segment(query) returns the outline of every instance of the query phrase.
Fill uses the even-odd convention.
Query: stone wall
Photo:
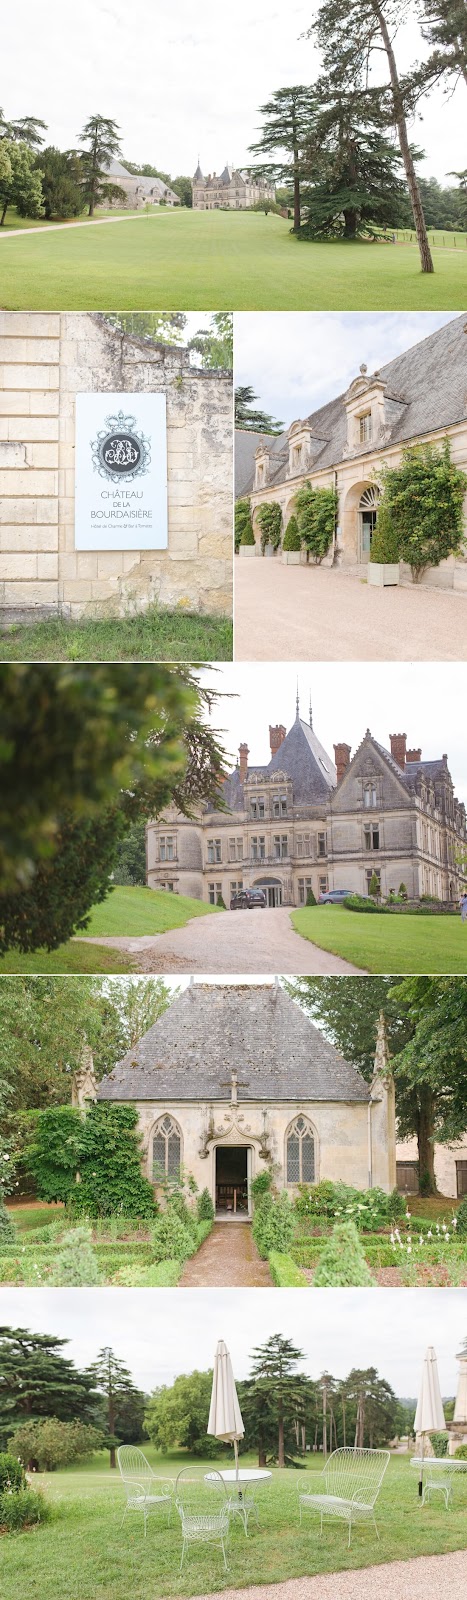
[[[436,1182],[440,1194],[454,1199],[457,1195],[457,1182],[456,1161],[467,1163],[467,1136],[452,1144],[435,1144],[434,1151],[434,1166]],[[399,1141],[396,1148],[396,1157],[398,1163],[418,1161],[418,1141],[414,1138],[409,1140]]]
[[[228,374],[194,369],[185,350],[122,334],[110,326],[101,315],[84,313],[0,313],[0,606],[7,620],[25,615],[125,613],[156,601],[165,606],[230,615],[232,604],[232,389]],[[166,394],[168,442],[168,549],[162,551],[76,552],[74,545],[74,418],[76,393],[117,390]]]

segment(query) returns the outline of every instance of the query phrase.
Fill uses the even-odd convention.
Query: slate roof
[[[376,376],[386,384],[386,413],[390,434],[386,445],[413,439],[463,420],[467,414],[467,320],[463,313],[381,368]],[[334,466],[343,460],[347,434],[347,420],[343,393],[307,417],[316,436],[312,442],[313,453],[311,471]],[[268,485],[283,480],[288,450],[288,439],[285,433],[270,440],[270,466]],[[252,490],[254,478],[254,459],[249,478],[243,482],[243,493]],[[366,451],[359,448],[358,456],[374,452],[377,441],[369,441]]]
[[[294,803],[325,803],[338,782],[335,765],[310,726],[298,716],[283,742],[268,764],[263,766],[248,766],[248,776],[271,777],[276,772],[284,772],[292,781]],[[223,796],[230,810],[242,811],[245,807],[244,789],[240,779],[240,769],[236,768],[223,783]]]
[[[369,1089],[360,1073],[337,1052],[280,985],[210,985],[194,983],[182,992],[158,1021],[98,1085],[98,1100],[143,1100],[167,1103],[182,1100],[230,1100],[231,1070],[237,1071],[239,1102],[263,1099],[267,1101],[291,1101],[369,1102]]]
[[[429,779],[436,779],[441,773],[452,781],[446,762],[442,757],[432,760],[408,761],[403,770],[390,751],[373,739],[373,743],[385,758],[400,781],[411,787],[411,779],[415,779],[417,773],[421,773]]]
[[[250,488],[255,469],[255,452],[259,445],[272,440],[276,437],[244,428],[238,428],[235,434],[235,498],[241,498],[242,494]]]

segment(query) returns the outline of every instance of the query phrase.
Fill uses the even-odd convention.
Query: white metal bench
[[[316,1511],[320,1517],[320,1531],[323,1531],[323,1517],[327,1515],[348,1522],[348,1543],[350,1547],[352,1526],[357,1521],[372,1520],[378,1539],[379,1535],[374,1512],[375,1503],[390,1459],[390,1451],[374,1450],[362,1448],[341,1448],[332,1453],[322,1471],[308,1474],[305,1490],[299,1487],[299,1502],[300,1524],[304,1510]]]

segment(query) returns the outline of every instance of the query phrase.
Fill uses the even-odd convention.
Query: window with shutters
[[[315,1183],[315,1144],[313,1131],[310,1123],[304,1116],[299,1115],[288,1129],[286,1137],[286,1180],[288,1184],[309,1183]]]
[[[153,1136],[152,1153],[153,1181],[157,1182],[166,1179],[179,1180],[181,1161],[181,1130],[171,1115],[165,1114],[156,1125]]]

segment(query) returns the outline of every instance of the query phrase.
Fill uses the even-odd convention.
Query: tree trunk
[[[395,57],[383,9],[384,0],[370,0],[371,7],[378,24],[388,61],[393,101],[394,116],[406,175],[420,255],[422,272],[433,273],[434,269],[430,249],[420,193],[410,149],[407,126],[402,93],[398,75]]]
[[[296,232],[300,229],[301,216],[300,172],[297,125],[294,118],[293,125],[293,179],[294,201],[294,224],[293,231]]]
[[[8,200],[6,200],[4,204],[0,221],[0,226],[4,225],[5,218],[8,207]]]
[[[344,238],[354,240],[356,236],[358,215],[355,210],[344,210]]]
[[[110,1449],[110,1469],[116,1469],[117,1462],[116,1461],[116,1450],[113,1445]]]
[[[278,1464],[279,1468],[283,1468],[285,1465],[284,1430],[284,1421],[282,1407],[282,1405],[279,1410],[278,1423]]]
[[[425,1087],[421,1087],[417,1131],[419,1163],[419,1179],[424,1193],[437,1194],[437,1189],[434,1168],[434,1118],[433,1097],[431,1091]]]

